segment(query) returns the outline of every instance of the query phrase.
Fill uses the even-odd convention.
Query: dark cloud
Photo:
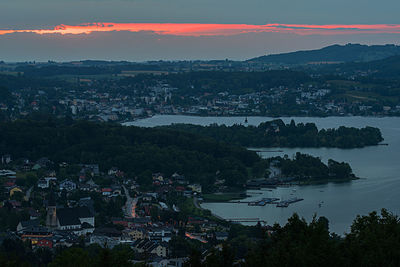
[[[350,42],[354,43],[375,44],[395,43],[400,44],[400,35],[382,34],[377,35],[369,34],[324,36],[317,35],[303,36],[281,33],[252,33],[230,36],[195,37],[183,36],[160,35],[142,32],[137,33],[125,32],[98,32],[88,35],[61,35],[57,34],[41,35],[30,33],[17,33],[0,36],[0,60],[11,61],[25,61],[29,60],[44,61],[50,60],[63,61],[89,59],[121,60],[140,61],[165,59],[163,60],[196,59],[245,59],[266,54],[292,51],[302,49],[314,49],[336,43],[344,44]]]

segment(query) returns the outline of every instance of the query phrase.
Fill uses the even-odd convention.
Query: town
[[[390,94],[377,97],[382,86],[391,91],[391,86],[379,84],[363,84],[359,80],[369,73],[359,73],[355,76],[345,73],[333,79],[322,78],[320,72],[308,74],[301,72],[285,70],[260,70],[255,65],[250,65],[249,70],[241,72],[230,71],[216,66],[230,66],[231,63],[223,61],[219,63],[202,63],[192,64],[192,69],[186,69],[187,62],[166,62],[150,63],[139,65],[121,65],[126,69],[142,68],[138,70],[108,70],[110,63],[93,64],[83,62],[73,63],[40,63],[0,64],[1,79],[8,90],[3,93],[0,102],[1,113],[13,119],[20,118],[33,113],[45,113],[95,121],[110,121],[123,122],[160,114],[174,114],[208,116],[348,116],[352,115],[375,116],[397,116],[400,112],[400,103]],[[54,76],[40,76],[40,73],[54,69]],[[30,75],[36,75],[34,84]],[[378,88],[371,93],[371,86]],[[204,70],[193,66],[205,66]],[[155,67],[162,70],[150,70]],[[246,63],[236,64],[242,66]]]
[[[221,244],[228,239],[232,223],[214,216],[207,210],[203,210],[198,204],[202,199],[202,187],[198,184],[190,184],[183,175],[175,173],[169,178],[160,173],[152,173],[152,190],[142,191],[135,177],[128,177],[121,171],[114,167],[105,172],[100,172],[98,164],[79,164],[71,165],[64,162],[56,166],[47,157],[32,161],[26,158],[14,159],[9,155],[3,155],[0,162],[2,167],[7,168],[0,171],[2,189],[1,196],[2,200],[0,225],[1,229],[0,240],[13,239],[29,243],[33,249],[46,248],[52,250],[83,244],[87,246],[94,245],[111,249],[122,245],[131,247],[135,253],[134,262],[145,262],[157,266],[182,266],[190,254],[190,243],[195,243],[204,253],[213,248],[221,248]],[[269,228],[263,224],[258,227]],[[15,229],[10,227],[16,225]]]

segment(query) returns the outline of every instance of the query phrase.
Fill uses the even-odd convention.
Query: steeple
[[[51,189],[51,191],[49,194],[47,209],[46,224],[47,227],[53,228],[57,227],[57,221],[56,202],[54,193]]]

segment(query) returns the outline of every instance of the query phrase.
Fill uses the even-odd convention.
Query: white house
[[[77,187],[76,183],[75,183],[70,180],[67,179],[61,182],[60,183],[59,187],[61,191],[65,189],[65,190],[70,191],[72,191],[76,189]]]

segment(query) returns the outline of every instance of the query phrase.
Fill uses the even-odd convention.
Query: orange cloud
[[[277,23],[261,25],[237,24],[207,24],[185,23],[88,23],[79,25],[61,25],[57,26],[53,29],[32,29],[14,30],[10,29],[4,30],[0,30],[0,35],[15,33],[35,33],[40,35],[49,34],[59,34],[63,35],[70,34],[90,34],[94,32],[126,31],[131,32],[151,32],[162,35],[195,36],[209,36],[232,35],[255,32],[269,32],[292,33],[302,35],[310,35],[314,34],[323,35],[366,33],[383,33],[400,34],[400,24],[394,24],[358,25],[314,25],[292,24],[277,24]]]

